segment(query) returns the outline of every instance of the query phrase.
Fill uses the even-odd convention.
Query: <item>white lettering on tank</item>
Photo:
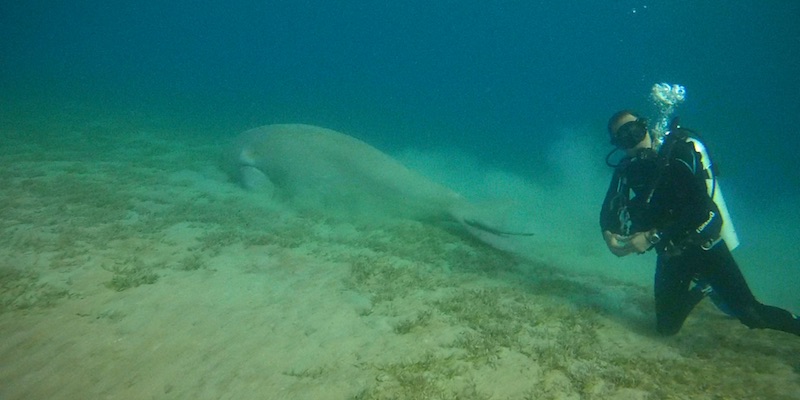
[[[696,229],[696,233],[701,233],[711,222],[715,216],[716,215],[713,211],[709,211],[709,216],[707,220]]]

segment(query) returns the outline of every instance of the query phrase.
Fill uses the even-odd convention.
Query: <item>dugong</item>
[[[393,216],[428,221],[445,221],[454,222],[476,236],[480,236],[475,230],[496,235],[529,235],[524,233],[505,232],[493,227],[479,216],[479,209],[460,194],[415,172],[388,155],[358,139],[330,129],[305,124],[278,124],[259,127],[244,132],[236,139],[228,157],[234,178],[246,188],[264,192],[266,196],[281,199],[303,208],[331,213],[372,217]]]

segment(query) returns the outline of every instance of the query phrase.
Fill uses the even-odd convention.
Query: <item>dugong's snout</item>
[[[238,156],[236,160],[238,167],[238,180],[243,187],[251,191],[255,191],[265,193],[272,197],[275,192],[275,185],[265,173],[256,166],[258,160],[258,156],[254,150],[248,147],[243,147],[238,152]]]

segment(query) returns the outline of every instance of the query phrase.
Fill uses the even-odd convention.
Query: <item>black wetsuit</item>
[[[719,210],[708,194],[706,183],[709,172],[702,167],[702,155],[696,151],[685,132],[672,134],[661,147],[659,156],[637,157],[623,160],[616,169],[600,213],[601,230],[624,235],[656,229],[661,239],[654,247],[658,254],[655,282],[655,301],[658,333],[669,335],[677,333],[691,311],[705,295],[703,288],[691,282],[700,280],[707,283],[725,304],[726,308],[744,324],[751,328],[770,328],[800,335],[800,320],[786,310],[762,304],[756,300],[724,241],[719,238],[722,221]]]

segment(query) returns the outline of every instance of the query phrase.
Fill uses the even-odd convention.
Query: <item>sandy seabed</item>
[[[751,331],[704,303],[691,315],[681,334],[667,339],[653,335],[651,287],[583,273],[551,261],[556,248],[540,246],[540,260],[502,252],[449,229],[413,221],[343,221],[319,212],[295,212],[231,184],[216,162],[222,145],[205,138],[145,132],[108,120],[74,126],[0,128],[0,340],[0,399],[694,399],[800,399],[800,340],[782,332]]]

